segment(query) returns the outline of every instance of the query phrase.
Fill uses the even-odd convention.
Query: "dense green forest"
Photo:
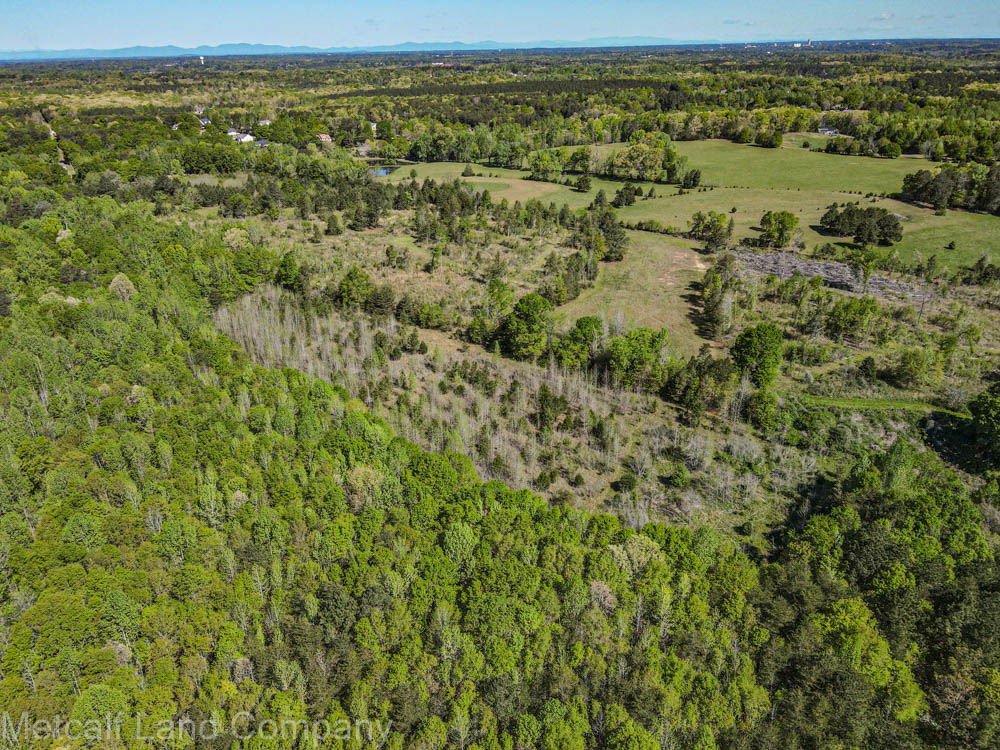
[[[4,66],[0,76],[0,745],[40,747],[565,750],[877,750],[996,747],[1000,740],[1000,338],[1000,273],[980,228],[999,221],[1000,45],[956,42],[900,44],[890,52],[712,50],[461,55],[444,67],[425,56],[229,60]],[[889,196],[847,185],[819,194],[810,252],[792,187],[745,199],[756,224],[747,229],[706,151],[685,153],[684,142],[709,139],[764,159],[807,158],[856,170],[910,158]],[[656,291],[648,325],[619,273],[667,257],[667,281],[690,271],[688,286]],[[904,257],[893,248],[937,219],[959,223],[972,256],[932,242]],[[680,228],[640,212],[690,197],[713,203]],[[628,317],[589,307],[594,292],[625,289]],[[20,721],[63,723],[77,733],[13,737]],[[851,138],[846,149],[816,132],[822,125]],[[794,149],[782,139],[802,132],[810,142]]]

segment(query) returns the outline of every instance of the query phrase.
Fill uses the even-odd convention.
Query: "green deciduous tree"
[[[767,389],[773,384],[778,373],[782,357],[783,339],[783,332],[776,324],[768,322],[745,329],[737,338],[732,347],[732,358],[741,372],[747,374],[758,388]]]
[[[760,224],[762,231],[761,240],[766,246],[775,247],[786,247],[790,242],[799,223],[798,217],[788,211],[768,211],[763,216]]]

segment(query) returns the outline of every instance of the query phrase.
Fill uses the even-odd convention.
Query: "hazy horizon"
[[[172,46],[186,48],[239,44],[320,48],[361,48],[407,44],[479,44],[485,41],[518,46],[536,42],[576,42],[594,39],[640,37],[662,39],[676,44],[706,42],[735,43],[787,40],[834,40],[982,38],[1000,37],[1000,18],[993,3],[980,0],[952,3],[945,12],[933,0],[871,1],[853,0],[833,3],[803,0],[792,15],[776,0],[764,0],[751,8],[736,0],[707,0],[696,5],[676,1],[632,0],[614,5],[590,0],[573,3],[515,0],[499,6],[478,1],[436,0],[421,2],[388,0],[377,7],[327,0],[305,0],[284,4],[269,0],[248,0],[236,6],[182,0],[166,5],[142,5],[114,0],[95,0],[87,5],[59,0],[11,0],[0,35],[0,50],[18,52]]]

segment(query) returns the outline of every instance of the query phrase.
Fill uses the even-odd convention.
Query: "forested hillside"
[[[893,267],[898,284],[928,285],[926,309],[833,289],[801,276],[757,282],[737,270],[725,214],[702,214],[685,240],[708,245],[693,308],[700,338],[693,350],[664,352],[677,332],[576,314],[557,330],[551,316],[662,232],[625,231],[616,211],[635,196],[632,181],[682,185],[688,170],[667,137],[633,141],[633,156],[656,152],[650,175],[598,175],[620,181],[624,195],[583,195],[574,206],[490,199],[488,156],[461,181],[378,180],[353,153],[286,144],[244,153],[219,134],[207,145],[185,111],[186,131],[132,122],[55,101],[46,116],[12,93],[0,113],[0,718],[115,724],[114,736],[34,737],[30,747],[546,750],[881,750],[996,747],[1000,741],[1000,571],[998,567],[1000,398],[995,373],[995,298],[987,260],[942,279]],[[832,206],[824,229],[848,235],[871,223],[896,236],[884,209]],[[788,248],[794,226],[776,209],[761,221],[766,250]],[[212,160],[230,153],[243,158],[238,186],[197,179],[202,172],[236,172]],[[853,409],[835,388],[845,382],[891,404]],[[904,183],[911,200],[928,202],[929,176]],[[682,497],[708,505],[702,515],[666,509]],[[356,73],[351,98],[366,100],[367,73]],[[265,731],[283,722],[296,727],[294,738]],[[597,487],[620,503],[603,505],[587,493]],[[892,343],[907,347],[885,362],[879,350]],[[676,90],[664,84],[653,89],[660,105]],[[620,80],[606,90],[609,97],[632,90]],[[878,264],[861,258],[865,282]],[[779,481],[792,464],[811,467]]]

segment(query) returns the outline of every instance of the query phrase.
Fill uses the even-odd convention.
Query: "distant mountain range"
[[[159,46],[136,46],[114,49],[16,50],[0,50],[0,61],[15,61],[150,58],[161,58],[199,56],[210,57],[260,55],[330,54],[498,50],[591,48],[713,44],[721,43],[713,40],[685,41],[654,37],[637,36],[633,37],[605,37],[573,41],[557,40],[543,40],[527,42],[498,42],[489,40],[477,42],[406,42],[401,44],[326,48],[240,43],[193,47],[188,48],[171,45]]]

